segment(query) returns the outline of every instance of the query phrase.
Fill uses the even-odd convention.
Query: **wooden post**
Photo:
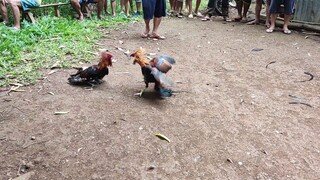
[[[29,11],[24,12],[26,13],[32,23],[35,24],[36,22],[36,21],[33,16],[33,14]]]
[[[59,6],[54,6],[55,15],[56,17],[60,17],[60,15]]]

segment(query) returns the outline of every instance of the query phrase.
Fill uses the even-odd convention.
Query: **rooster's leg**
[[[133,95],[141,97],[144,92],[146,88],[142,89],[139,93],[136,93]]]
[[[90,82],[87,83],[92,86],[90,87],[93,88],[95,87],[95,84]]]

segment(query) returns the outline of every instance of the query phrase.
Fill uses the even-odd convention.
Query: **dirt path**
[[[320,60],[320,42],[296,33],[288,36],[278,32],[267,34],[263,26],[251,26],[235,23],[225,24],[221,21],[205,22],[198,20],[176,19],[164,19],[160,32],[168,38],[162,42],[138,38],[144,24],[135,23],[126,28],[114,29],[102,42],[114,55],[117,61],[103,84],[92,91],[68,85],[65,80],[73,70],[60,70],[34,86],[21,88],[27,92],[13,92],[10,97],[2,93],[0,97],[0,179],[9,179],[26,172],[35,172],[31,179],[168,179],[172,180],[189,179],[315,179],[320,178],[320,94]],[[164,100],[159,99],[150,87],[141,99],[132,95],[144,87],[139,67],[126,59],[125,55],[113,47],[120,46],[131,51],[141,47],[146,48],[148,52],[163,53],[173,56],[177,62],[169,76],[176,82],[175,90],[183,91],[174,97]],[[160,132],[170,138],[171,143],[164,142],[153,135]],[[314,77],[311,81],[299,82],[310,78],[305,72],[313,73]],[[288,104],[295,101],[309,103],[312,107],[301,104]],[[69,111],[64,115],[54,115],[54,111]],[[288,95],[300,96],[303,98],[292,98]],[[257,47],[262,51],[251,51]],[[276,61],[267,68],[266,64]],[[119,40],[125,42],[120,45]]]

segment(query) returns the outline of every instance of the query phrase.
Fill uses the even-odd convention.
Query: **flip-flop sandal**
[[[247,23],[251,21],[249,20],[244,18],[239,21],[242,23]]]
[[[270,28],[266,30],[267,33],[271,33],[275,30],[274,29],[270,29]]]
[[[283,30],[284,35],[285,34],[289,34],[288,35],[292,33],[291,30]]]
[[[206,16],[200,20],[205,21],[209,21],[210,19],[210,17]]]
[[[141,36],[143,38],[148,38],[149,36],[149,34],[142,33]]]
[[[150,38],[153,38],[153,40],[162,40],[167,39],[163,36],[157,35],[150,35]]]
[[[261,23],[254,21],[256,20],[253,20],[248,22],[247,21],[246,25],[259,25]]]
[[[184,17],[182,15],[178,14],[177,13],[176,17],[180,18]]]
[[[232,20],[228,17],[223,17],[224,21],[227,22],[232,22]]]

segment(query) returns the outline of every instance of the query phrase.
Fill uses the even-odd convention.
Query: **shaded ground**
[[[320,120],[319,70],[320,49],[319,42],[296,32],[289,36],[278,32],[267,34],[263,26],[251,26],[235,23],[224,24],[219,20],[211,22],[203,22],[199,20],[173,19],[168,18],[163,21],[161,32],[168,38],[163,41],[146,40],[139,37],[143,24],[135,23],[126,28],[120,28],[110,32],[102,42],[114,55],[116,62],[105,82],[93,90],[87,90],[82,87],[74,87],[66,83],[68,75],[75,70],[60,70],[34,86],[21,88],[27,92],[12,92],[9,97],[2,93],[0,98],[0,179],[10,179],[26,172],[35,172],[31,179],[197,179],[318,179],[320,175]],[[144,87],[139,67],[128,60],[123,53],[115,49],[115,45],[132,51],[140,47],[146,48],[148,52],[164,53],[175,57],[177,63],[169,75],[176,83],[175,90],[182,92],[173,97],[165,100],[159,99],[150,87],[141,99],[132,95]],[[153,135],[160,132],[170,138],[171,143],[164,142]],[[306,102],[314,107],[298,104],[288,104],[294,101]],[[68,115],[54,115],[54,111],[69,111]],[[314,77],[311,81],[299,82],[310,78],[305,72],[313,73]],[[292,98],[287,95],[303,96],[301,98]],[[259,47],[262,51],[251,51]],[[275,61],[266,68],[266,64]],[[119,44],[120,39],[124,44]]]

